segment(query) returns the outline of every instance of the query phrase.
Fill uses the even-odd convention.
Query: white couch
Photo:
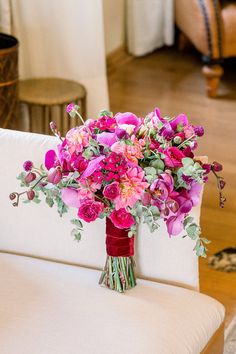
[[[198,259],[192,251],[193,244],[190,239],[178,237],[169,239],[164,226],[154,234],[150,234],[144,226],[140,227],[136,243],[136,253],[138,284],[134,289],[122,294],[100,287],[98,283],[100,271],[105,261],[105,226],[103,221],[87,224],[80,243],[76,243],[70,236],[71,225],[70,220],[75,213],[75,209],[61,219],[54,208],[51,209],[43,202],[38,205],[21,204],[17,209],[12,206],[8,197],[11,192],[20,190],[16,176],[22,169],[23,161],[30,159],[38,166],[42,161],[44,152],[57,144],[57,138],[40,135],[0,129],[0,164],[1,168],[0,183],[1,202],[0,219],[0,280],[0,354],[7,354],[161,354],[177,354],[222,353],[222,333],[224,317],[224,307],[217,301],[198,292]],[[199,219],[200,206],[193,211],[195,219]],[[217,351],[212,351],[212,344],[216,345]]]

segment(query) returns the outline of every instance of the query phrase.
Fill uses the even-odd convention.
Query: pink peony
[[[135,224],[135,220],[132,215],[123,208],[122,208],[118,210],[114,210],[110,215],[110,218],[114,225],[116,227],[120,229],[127,229],[134,225]]]
[[[82,203],[78,210],[78,217],[87,222],[91,222],[97,219],[101,213],[103,211],[104,207],[103,203],[94,201],[92,200],[86,200],[86,201]]]
[[[165,156],[164,161],[166,165],[166,166],[174,168],[183,166],[182,165],[182,160],[185,156],[182,151],[175,147],[171,147],[162,151]]]
[[[120,192],[119,184],[118,182],[114,182],[106,186],[105,187],[103,191],[103,195],[108,199],[113,200],[119,196]]]

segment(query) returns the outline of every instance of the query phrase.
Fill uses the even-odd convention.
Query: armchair
[[[204,65],[202,71],[206,79],[207,93],[209,97],[215,97],[217,94],[217,90],[219,85],[220,79],[223,74],[223,69],[221,65],[225,58],[236,56],[236,5],[235,1],[231,0],[175,0],[175,17],[176,23],[182,34],[188,38],[202,55]]]
[[[74,215],[73,211],[61,218],[43,203],[30,207],[26,203],[19,208],[13,208],[8,198],[10,192],[18,189],[18,182],[15,177],[20,170],[24,160],[30,159],[39,165],[45,151],[57,145],[57,139],[49,136],[0,129],[0,164],[4,169],[0,176],[1,211],[0,216],[1,233],[0,240],[0,276],[1,280],[0,299],[1,354],[13,354],[17,353],[32,354],[109,354],[171,354],[223,354],[224,307],[217,301],[198,292],[198,259],[192,251],[194,241],[177,237],[170,239],[163,224],[156,234],[150,235],[145,225],[140,227],[136,243],[137,269],[139,278],[137,287],[124,294],[119,294],[98,286],[99,273],[105,260],[105,223],[100,220],[96,223],[86,224],[82,239],[78,245],[69,235],[70,220]],[[192,212],[197,222],[200,216],[200,205]]]

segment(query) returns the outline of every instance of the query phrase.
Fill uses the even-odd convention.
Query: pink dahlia
[[[121,208],[125,208],[129,206],[133,207],[136,202],[141,199],[141,197],[145,191],[145,190],[149,185],[148,183],[144,181],[144,172],[138,167],[132,167],[127,170],[127,171],[123,177],[122,177],[119,185],[120,189],[120,195],[115,199],[115,203],[116,209],[117,210]]]
[[[76,127],[69,130],[66,135],[66,141],[69,153],[71,154],[75,152],[78,153],[82,151],[85,146],[86,148],[89,144],[89,140],[90,136],[88,132],[83,128],[85,127]]]

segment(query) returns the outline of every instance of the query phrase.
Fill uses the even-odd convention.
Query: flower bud
[[[219,172],[223,170],[223,166],[219,163],[215,161],[212,163],[212,170],[216,172]]]
[[[179,136],[175,136],[173,140],[175,144],[180,144],[182,141],[181,137]]]
[[[49,123],[51,131],[54,133],[56,130],[57,132],[57,127],[55,123],[56,122],[51,121],[53,122],[50,122],[50,125]]]
[[[211,165],[209,164],[203,164],[202,167],[205,171],[206,174],[210,173],[211,169]]]
[[[36,174],[32,172],[29,172],[25,177],[24,179],[26,184],[30,183],[36,179]]]
[[[48,177],[47,179],[49,183],[56,184],[57,184],[61,181],[62,177],[62,173],[61,168],[57,168],[59,167],[55,168],[51,168],[49,172]]]
[[[29,161],[25,161],[23,165],[23,167],[26,172],[31,171],[33,167],[33,163],[32,162],[28,160]]]
[[[33,190],[29,190],[28,192],[27,190],[27,196],[28,200],[33,200],[35,196],[35,192]]]
[[[219,182],[219,186],[221,190],[222,189],[225,187],[226,183],[222,178]]]
[[[204,128],[201,126],[195,126],[194,128],[194,132],[196,136],[200,137],[204,135]]]
[[[16,194],[15,193],[11,193],[9,196],[10,201],[11,200],[14,200],[16,198]]]

